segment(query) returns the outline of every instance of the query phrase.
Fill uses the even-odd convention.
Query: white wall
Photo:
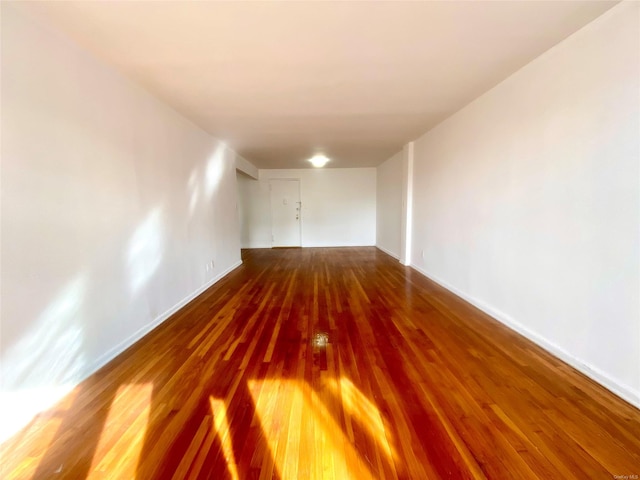
[[[271,228],[269,194],[269,184],[266,182],[261,182],[242,173],[237,174],[238,186],[238,200],[240,224],[240,240],[242,248],[271,248]]]
[[[398,153],[377,167],[376,210],[376,246],[396,258],[400,258],[401,246],[402,212],[402,196],[403,176],[402,151]]]
[[[157,324],[178,306],[240,263],[236,201],[235,154],[202,131],[60,35],[34,23],[2,3],[2,156],[1,195],[2,217],[1,244],[1,341],[0,439],[5,437]]]
[[[302,210],[302,247],[362,246],[375,246],[376,228],[376,168],[334,169],[326,168],[319,169],[260,170],[260,181],[255,183],[248,181],[240,186],[244,204],[249,206],[244,211],[251,211],[248,230],[244,235],[243,248],[267,248],[271,246],[271,233],[269,185],[269,179],[280,178],[300,179]]]
[[[622,3],[527,66],[416,141],[414,166],[413,263],[417,268],[530,337],[628,399],[640,406],[640,227],[640,120],[639,3]]]

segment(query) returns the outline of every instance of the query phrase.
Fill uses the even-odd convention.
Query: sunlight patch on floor
[[[338,382],[334,379],[329,379],[327,383],[328,387],[337,397],[341,398],[345,413],[355,419],[363,428],[367,430],[372,439],[376,441],[388,458],[395,460],[397,457],[394,449],[388,440],[388,434],[385,430],[382,418],[378,409],[348,378],[341,377]]]
[[[45,455],[49,446],[54,439],[68,411],[77,395],[75,391],[66,396],[63,401],[59,402],[55,407],[39,415],[29,426],[19,433],[17,438],[30,436],[33,432],[38,432],[38,444],[42,446],[37,455],[29,456],[25,458],[17,467],[13,468],[9,471],[2,459],[12,456],[16,448],[20,448],[20,443],[14,444],[11,449],[4,446],[0,454],[0,478],[9,480],[14,479],[24,479],[33,478],[42,459]]]
[[[239,480],[239,477],[236,462],[233,451],[232,438],[226,411],[226,406],[224,401],[216,398],[210,397],[210,401],[213,418],[213,426],[214,430],[217,435],[227,465],[231,480]]]
[[[357,451],[346,434],[346,427],[341,425],[345,410],[359,419],[360,423],[364,423],[380,415],[369,401],[366,406],[362,418],[357,417],[362,414],[349,403],[360,400],[365,397],[351,384],[346,383],[350,398],[346,400],[341,398],[334,389],[325,388],[317,392],[306,383],[293,380],[249,380],[249,389],[253,397],[257,414],[281,478],[293,478],[290,474],[295,473],[306,478],[339,479],[351,478],[366,479],[377,478],[375,460]],[[387,446],[385,452],[391,453]]]
[[[95,478],[107,478],[113,472],[118,472],[119,478],[136,478],[136,470],[145,440],[145,436],[149,420],[153,387],[153,383],[120,385],[113,400],[94,455],[94,459],[100,459],[99,464],[94,460],[90,470]]]

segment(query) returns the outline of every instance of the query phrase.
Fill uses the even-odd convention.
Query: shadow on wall
[[[195,167],[191,172],[187,184],[188,206],[188,217],[190,220],[196,211],[196,207],[200,204],[204,204],[210,201],[213,195],[219,187],[223,179],[224,173],[224,155],[227,150],[224,144],[219,144],[209,159],[205,167],[204,179],[201,181],[201,176]],[[204,201],[200,201],[204,196]]]
[[[99,366],[96,358],[91,358],[103,330],[111,330],[111,335],[105,334],[105,339],[118,340],[117,335],[127,335],[119,318],[106,318],[107,328],[98,323],[109,308],[95,309],[111,301],[119,306],[124,305],[140,310],[136,305],[141,302],[140,296],[144,296],[144,288],[161,266],[163,254],[163,237],[160,208],[154,208],[135,231],[128,242],[120,263],[112,266],[112,272],[118,271],[119,282],[117,295],[109,299],[102,298],[100,275],[89,270],[79,275],[66,286],[22,335],[19,341],[2,350],[3,371],[0,404],[0,441],[4,440],[18,429],[23,426],[37,413],[45,409],[69,392],[84,378]],[[96,260],[95,270],[101,270],[97,265],[101,260]]]
[[[161,212],[160,208],[156,208],[151,211],[143,222],[137,229],[134,234],[129,243],[127,258],[129,284],[130,291],[133,297],[144,287],[160,266],[162,259],[164,245],[163,244],[164,237],[163,233]]]
[[[81,379],[87,362],[83,353],[84,333],[81,321],[83,301],[86,294],[87,282],[83,276],[79,276],[63,289],[33,324],[28,332],[16,343],[3,350],[2,355],[2,392],[0,412],[2,416],[0,436],[0,442],[25,424],[34,413],[49,407],[51,403],[69,392]]]
[[[66,395],[84,378],[127,347],[139,334],[163,319],[152,312],[167,311],[189,294],[214,277],[213,267],[205,273],[201,264],[214,257],[212,203],[224,177],[225,147],[219,144],[207,159],[202,177],[196,168],[185,182],[187,188],[175,190],[187,194],[172,202],[179,205],[179,215],[164,208],[165,200],[149,209],[140,223],[127,232],[121,228],[99,244],[88,247],[96,253],[89,265],[83,265],[34,318],[20,318],[19,329],[12,337],[5,336],[1,353],[2,374],[0,396],[0,442],[6,440],[36,415]],[[54,239],[43,237],[41,241],[46,243],[46,254],[52,256],[70,247],[57,238],[68,239],[68,243],[81,244],[82,240],[69,238],[64,223],[57,227],[61,233]],[[46,298],[40,281],[33,285],[26,282],[22,285],[12,285],[11,293],[35,301]],[[174,289],[172,298],[166,295],[165,285],[176,286],[175,278],[187,279],[188,284],[179,285],[184,292]],[[53,284],[58,273],[43,271],[25,277],[37,279],[44,277]],[[179,258],[181,272],[177,272],[171,256]],[[185,221],[198,224],[198,229],[189,229]],[[79,251],[74,256],[82,262],[84,252]],[[170,251],[182,245],[187,252]],[[197,245],[191,249],[190,236],[195,238]],[[4,278],[5,287],[10,279]]]

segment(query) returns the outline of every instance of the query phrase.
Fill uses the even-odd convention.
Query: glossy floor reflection
[[[601,478],[640,472],[640,412],[471,306],[374,248],[339,248],[243,251],[244,264],[77,388],[59,405],[41,415],[26,429],[2,446],[1,478],[139,478],[287,479],[472,478]]]

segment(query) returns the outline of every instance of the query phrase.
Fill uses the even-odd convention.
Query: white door
[[[300,187],[298,179],[276,180],[270,180],[270,188],[272,231],[272,247],[301,247],[301,218]]]

